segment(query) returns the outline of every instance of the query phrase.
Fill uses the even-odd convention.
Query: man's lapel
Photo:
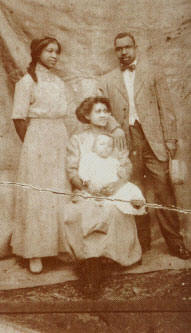
[[[115,79],[115,88],[116,86],[118,90],[125,100],[128,101],[128,96],[127,89],[126,89],[124,81],[122,72],[121,72],[120,68],[117,68],[115,74],[114,81]]]
[[[134,93],[135,101],[144,84],[144,80],[146,80],[146,76],[145,72],[141,66],[140,67],[140,63],[138,60],[136,67],[135,77],[134,88]],[[117,68],[115,74],[114,81],[115,79],[115,85],[120,93],[127,102],[128,100],[128,95],[126,87],[124,82],[123,75],[120,69],[121,68]]]
[[[134,85],[134,99],[136,100],[140,92],[144,85],[144,83],[146,79],[145,71],[144,70],[140,63],[140,62],[138,59],[136,66],[135,78]]]

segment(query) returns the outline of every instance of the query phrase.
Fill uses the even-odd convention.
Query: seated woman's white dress
[[[133,215],[128,215],[123,213],[111,202],[107,205],[103,204],[103,201],[79,198],[76,202],[72,202],[72,201],[65,206],[64,215],[64,222],[62,236],[64,241],[62,243],[63,247],[62,252],[69,254],[72,258],[77,260],[90,258],[93,257],[104,257],[112,259],[122,265],[127,266],[137,262],[141,257],[141,249],[137,234],[136,224]],[[72,179],[78,172],[80,160],[83,156],[91,151],[96,135],[91,129],[91,128],[83,132],[72,136],[70,143],[68,146],[67,161],[67,171],[70,179]]]
[[[110,156],[106,158],[101,157],[97,153],[93,152],[89,152],[80,157],[79,170],[79,175],[81,179],[85,182],[89,183],[92,188],[97,189],[98,193],[104,186],[106,186],[111,183],[119,180],[118,174],[121,166],[119,161],[116,157]],[[137,186],[130,182],[126,182],[114,194],[107,197],[113,200],[113,204],[120,210],[125,214],[140,215],[145,214],[145,207],[143,206],[138,209],[134,208],[130,202],[132,200],[141,200],[145,203],[145,199],[141,191]],[[110,201],[104,200],[104,205],[110,204]]]
[[[65,173],[65,161],[66,153],[67,133],[65,125],[65,118],[67,110],[65,90],[64,82],[60,78],[48,71],[45,67],[38,64],[36,70],[38,82],[34,82],[28,73],[16,84],[12,119],[29,119],[29,123],[22,147],[18,172],[17,182],[24,184],[28,184],[30,188],[18,187],[16,189],[14,223],[14,228],[11,243],[13,253],[26,258],[53,256],[59,254],[60,229],[59,231],[60,210],[63,209],[65,197],[52,193],[51,189],[70,191],[70,185]],[[31,188],[31,185],[39,189]]]

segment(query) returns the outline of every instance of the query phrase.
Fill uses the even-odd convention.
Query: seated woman
[[[113,147],[113,141],[111,137],[110,143],[106,142],[109,147],[106,155],[102,152],[102,162],[106,161],[109,157],[109,163],[113,165],[113,172],[110,170],[104,170],[103,163],[96,163],[97,171],[96,175],[90,175],[97,179],[92,182],[88,175],[89,171],[83,169],[87,156],[91,157],[97,141],[99,146],[101,141],[105,140],[108,134],[112,136],[112,133],[108,133],[107,126],[110,115],[110,107],[109,100],[103,97],[89,97],[82,102],[76,111],[77,119],[83,123],[89,124],[89,128],[78,134],[73,135],[70,140],[67,150],[67,172],[71,183],[76,193],[75,200],[68,204],[68,208],[65,212],[65,218],[63,240],[63,251],[71,255],[74,259],[83,264],[81,266],[85,273],[84,283],[93,283],[98,285],[101,274],[99,270],[100,258],[106,258],[115,262],[123,266],[129,266],[139,261],[142,254],[133,214],[144,214],[145,211],[143,207],[144,199],[139,189],[133,184],[129,188],[130,193],[128,194],[127,189],[118,197],[126,199],[125,192],[128,197],[128,201],[136,200],[125,209],[124,201],[122,207],[110,199],[117,196],[125,183],[129,186],[127,182],[130,177],[131,169],[131,163],[127,156],[127,151],[120,154]],[[102,173],[106,176],[106,171],[112,177],[107,177],[107,182],[102,178]],[[88,161],[90,169],[95,161],[92,160],[92,163]],[[90,198],[82,198],[87,196],[89,193]],[[99,147],[99,151],[104,149]],[[94,194],[92,199],[90,194]],[[99,186],[101,181],[103,185]]]

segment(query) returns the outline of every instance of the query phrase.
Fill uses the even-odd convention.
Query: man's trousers
[[[176,206],[176,201],[169,175],[169,166],[168,162],[159,161],[155,156],[150,147],[146,139],[140,124],[136,120],[134,126],[130,126],[130,156],[133,166],[133,172],[132,181],[138,185],[145,195],[145,189],[149,187],[154,195],[154,203],[169,207]],[[182,246],[183,242],[182,236],[180,234],[180,226],[178,214],[176,212],[165,209],[156,209],[154,214],[156,221],[158,221],[162,234],[165,239],[169,249],[174,250]],[[141,216],[137,216],[136,221],[139,238],[143,251],[149,249],[151,240],[150,225],[150,214]]]

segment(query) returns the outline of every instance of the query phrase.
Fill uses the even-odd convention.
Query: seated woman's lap
[[[135,226],[134,216],[130,215],[126,215],[121,212],[111,203],[105,204],[101,201],[97,201],[89,199],[85,200],[82,199],[75,203],[68,203],[65,207],[65,212],[64,223],[62,223],[62,242],[61,240],[62,247],[61,252],[66,252],[74,259],[80,260],[95,257],[104,257],[109,258],[125,266],[133,264],[141,258],[141,250],[137,235],[136,224]]]

